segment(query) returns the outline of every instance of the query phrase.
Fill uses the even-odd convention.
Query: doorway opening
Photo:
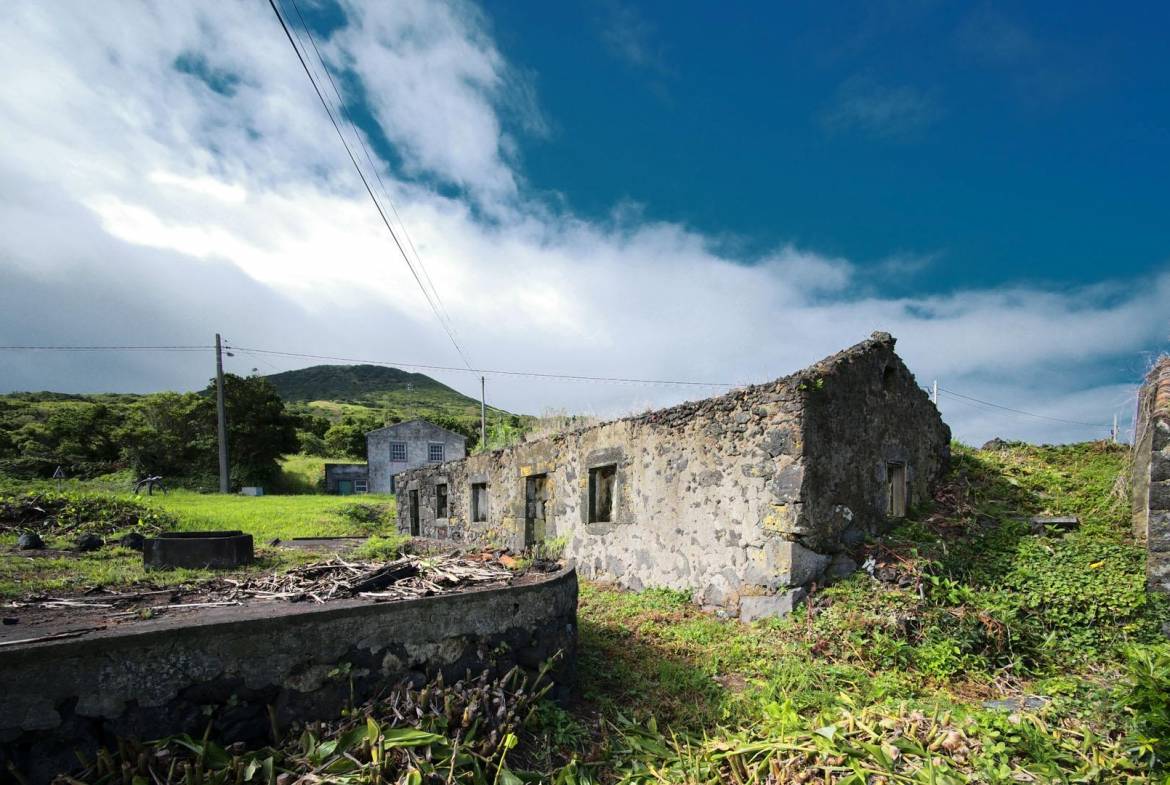
[[[541,474],[525,477],[525,514],[524,547],[530,547],[539,542],[543,542],[546,537],[546,508],[549,497],[549,486],[547,474]]]
[[[409,516],[410,534],[413,536],[419,536],[420,532],[419,501],[418,490],[409,490]]]

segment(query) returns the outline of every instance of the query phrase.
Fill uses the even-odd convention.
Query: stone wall
[[[420,682],[442,671],[449,680],[488,668],[501,674],[516,664],[532,670],[559,650],[566,655],[552,674],[562,698],[573,677],[576,637],[577,579],[571,567],[534,583],[385,604],[356,600],[316,606],[259,603],[238,608],[210,609],[191,620],[153,620],[97,632],[83,638],[3,647],[0,658],[0,771],[12,763],[35,784],[76,766],[75,748],[91,757],[99,745],[110,746],[120,737],[155,738],[183,731],[201,736],[209,721],[218,739],[263,743],[268,736],[267,706],[274,706],[278,724],[338,717],[351,696],[359,702],[405,678]]]
[[[872,351],[834,356],[804,372],[812,378],[804,412],[802,435],[805,467],[804,500],[795,539],[822,553],[834,553],[859,544],[868,536],[880,533],[888,522],[890,467],[904,466],[907,478],[907,507],[930,501],[932,487],[945,474],[950,460],[950,431],[929,396],[894,351],[895,340],[882,332],[872,338]]]
[[[1170,592],[1170,357],[1163,357],[1151,371],[1139,393],[1135,430],[1132,483],[1133,495],[1133,524],[1135,537],[1148,549],[1147,576],[1151,588]]]
[[[402,471],[432,465],[428,457],[428,447],[430,443],[444,444],[445,460],[461,459],[466,455],[466,437],[423,420],[412,420],[378,429],[367,434],[367,460],[371,493],[392,493],[394,489],[394,477]],[[390,461],[390,442],[404,442],[407,446],[406,461]]]
[[[612,579],[628,587],[658,586],[690,591],[696,602],[747,618],[787,612],[809,586],[848,562],[843,558],[833,561],[853,534],[876,529],[885,515],[875,505],[887,460],[903,460],[912,467],[913,487],[921,496],[945,466],[950,431],[893,352],[893,338],[877,333],[873,338],[793,376],[695,402],[399,475],[399,530],[411,532],[412,499],[417,498],[419,535],[522,548],[536,540],[560,540],[584,576]],[[589,470],[601,465],[616,465],[615,506],[612,522],[589,522]],[[550,490],[543,527],[536,532],[526,519],[525,486],[529,477],[545,475]],[[475,483],[487,484],[489,503],[485,521],[472,521],[471,488]],[[448,516],[436,516],[437,485],[445,485]]]

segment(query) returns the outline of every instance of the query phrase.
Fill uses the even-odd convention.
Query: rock
[[[830,583],[836,582],[849,576],[859,568],[859,564],[846,553],[838,553],[833,558],[825,572],[825,580]]]
[[[982,445],[981,450],[988,451],[1000,451],[1009,449],[1013,444],[1013,442],[1006,441],[998,437],[996,437]]]
[[[1047,696],[1022,696],[984,701],[983,708],[1015,712],[1027,710],[1037,710],[1046,706],[1052,699]]]
[[[1036,516],[1030,519],[1030,525],[1031,531],[1035,534],[1044,534],[1050,526],[1062,532],[1067,532],[1079,527],[1080,522],[1078,517],[1074,516]]]
[[[87,552],[98,550],[105,544],[102,538],[96,534],[88,533],[80,536],[75,542],[75,546],[78,551]]]
[[[33,532],[27,532],[20,535],[17,542],[17,547],[22,550],[39,550],[45,548],[45,543],[39,535]]]
[[[786,616],[804,599],[807,593],[803,588],[797,588],[779,594],[758,596],[745,596],[741,598],[739,608],[740,612],[739,617],[742,622],[747,623],[762,618]]]
[[[123,547],[138,551],[142,551],[145,539],[143,535],[137,532],[130,532],[122,537],[118,543]]]

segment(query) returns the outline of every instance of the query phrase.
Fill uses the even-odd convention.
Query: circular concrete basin
[[[195,532],[173,532],[163,533],[144,541],[143,550],[144,565],[146,569],[191,568],[196,569],[226,569],[248,564],[253,561],[253,536],[237,530],[223,531]]]

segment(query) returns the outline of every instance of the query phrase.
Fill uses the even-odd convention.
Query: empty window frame
[[[612,522],[614,518],[614,495],[616,479],[616,465],[610,464],[589,469],[589,515],[587,520],[591,523]]]
[[[471,520],[474,522],[485,522],[488,518],[488,491],[486,482],[471,484]]]
[[[393,462],[405,462],[407,459],[407,442],[390,442],[390,460]]]
[[[368,493],[368,481],[364,479],[359,479],[354,481],[354,489],[355,493]]]
[[[435,485],[435,507],[436,511],[435,518],[443,519],[448,517],[448,499],[447,486],[444,482]]]
[[[441,463],[444,459],[444,445],[432,443],[428,445],[428,461],[431,462]]]
[[[909,491],[907,467],[905,463],[889,463],[887,467],[887,516],[891,518],[904,518],[907,513]]]

